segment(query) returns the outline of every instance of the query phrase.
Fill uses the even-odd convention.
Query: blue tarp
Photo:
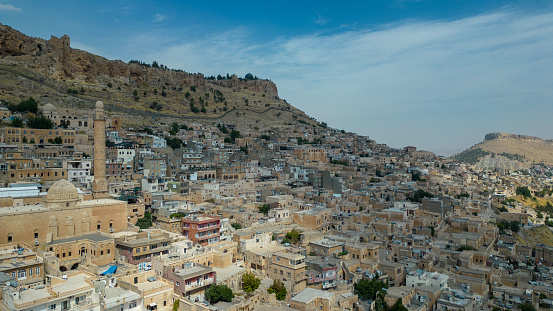
[[[110,266],[110,268],[108,268],[105,272],[101,273],[101,275],[114,274],[116,272],[117,268],[117,266]]]

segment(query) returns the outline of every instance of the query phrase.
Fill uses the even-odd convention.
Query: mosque
[[[94,177],[91,200],[84,200],[83,195],[75,186],[65,179],[58,180],[50,187],[42,203],[31,205],[4,207],[0,207],[0,244],[23,242],[29,245],[38,246],[57,240],[88,233],[98,232],[109,233],[122,231],[127,228],[127,203],[110,198],[108,190],[105,169],[105,117],[103,103],[99,101],[95,104],[94,127]]]

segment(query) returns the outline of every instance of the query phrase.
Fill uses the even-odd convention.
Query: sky
[[[332,127],[361,134],[398,149],[409,145],[448,156],[483,140],[485,133],[504,132],[536,136],[553,140],[553,1],[435,0],[297,1],[143,1],[137,0],[75,1],[0,0],[0,22],[33,37],[48,38],[65,34],[71,36],[71,46],[112,59],[154,61],[176,69],[213,75],[231,73],[242,77],[247,73],[276,82],[279,96],[316,119]]]

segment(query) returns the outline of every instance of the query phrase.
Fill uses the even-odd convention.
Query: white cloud
[[[243,27],[199,40],[166,44],[149,51],[149,57],[161,61],[171,67],[209,74],[237,73],[241,77],[247,72],[276,81],[281,96],[297,107],[332,126],[365,134],[396,147],[411,145],[438,150],[463,148],[481,140],[486,132],[505,131],[551,138],[553,126],[546,117],[552,115],[553,81],[553,13],[530,15],[507,11],[501,11],[488,14],[450,21],[411,21],[389,25],[376,29],[365,29],[328,35],[314,34],[260,43],[251,39],[248,29]]]
[[[317,19],[313,22],[319,25],[324,25],[328,23],[330,21],[327,19],[318,12],[317,13]]]
[[[0,11],[14,11],[21,12],[24,11],[20,8],[10,4],[1,4],[0,2]]]
[[[168,16],[164,14],[158,13],[157,12],[154,16],[154,21],[156,22],[160,22],[168,19]]]

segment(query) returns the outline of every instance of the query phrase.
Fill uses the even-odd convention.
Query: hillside
[[[202,120],[206,122],[227,122],[238,123],[242,127],[265,127],[299,122],[313,124],[317,122],[279,97],[276,85],[271,81],[261,79],[248,75],[249,79],[226,75],[218,78],[206,77],[200,73],[189,73],[182,70],[173,70],[157,63],[147,64],[138,61],[126,63],[119,60],[112,60],[70,47],[70,39],[67,35],[59,38],[53,36],[48,40],[29,37],[7,26],[0,24],[0,101],[18,102],[32,96],[42,105],[49,103],[61,106],[91,108],[95,101],[102,100],[105,104],[108,111],[122,115],[127,125],[137,125],[150,124],[155,120],[159,123],[168,123],[177,119]]]
[[[480,168],[493,168],[518,169],[529,166],[533,163],[541,163],[553,165],[553,140],[545,140],[537,137],[504,133],[491,133],[486,135],[483,141],[456,155],[453,157],[457,160],[475,165]]]

